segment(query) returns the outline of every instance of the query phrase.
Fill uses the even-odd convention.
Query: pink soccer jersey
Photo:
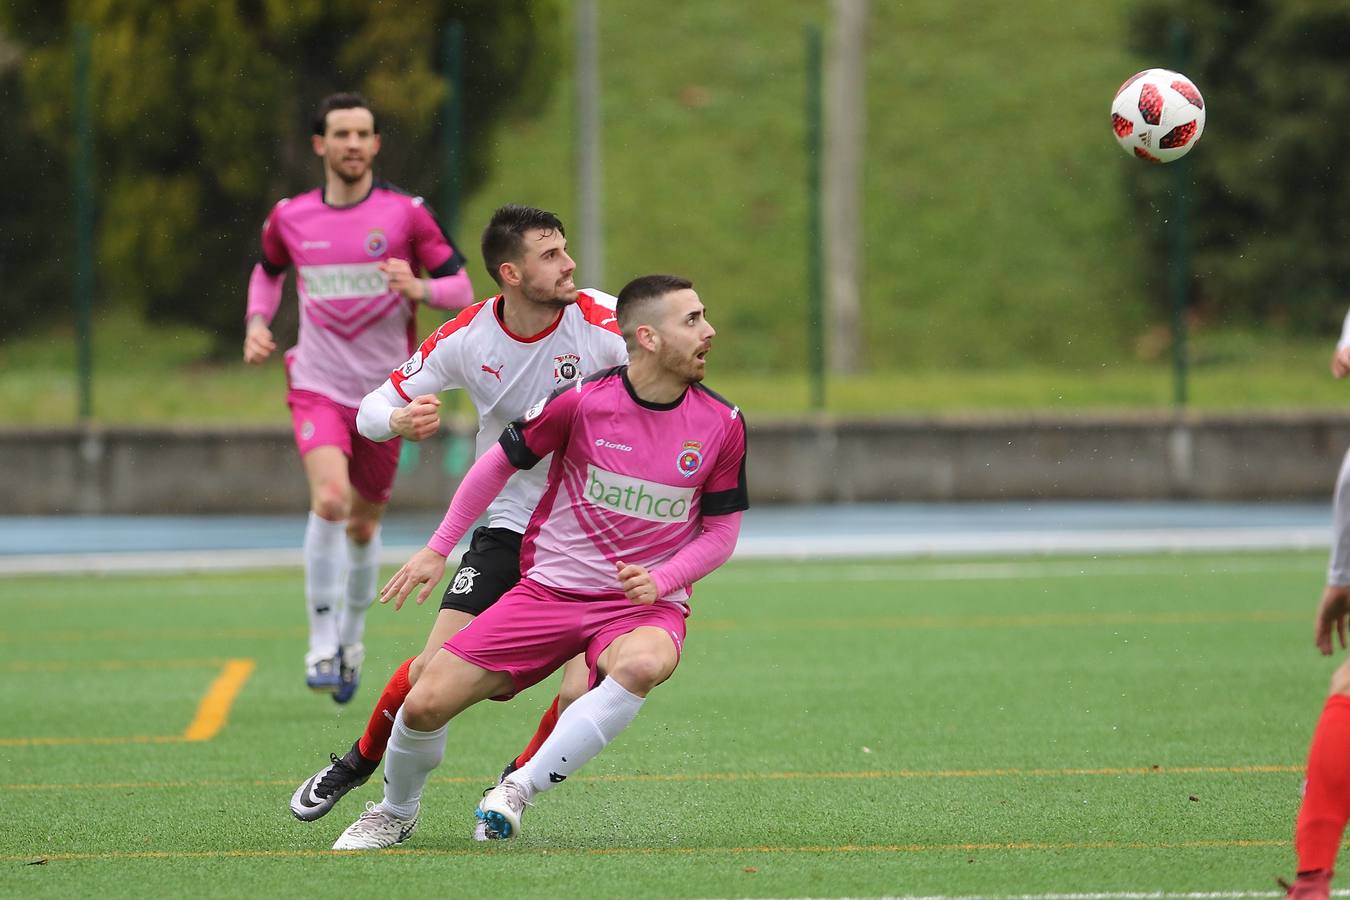
[[[277,276],[292,264],[296,267],[300,314],[298,341],[285,355],[291,388],[316,392],[346,406],[357,407],[364,395],[382,383],[392,367],[409,355],[417,341],[415,303],[391,289],[378,264],[391,258],[407,259],[415,273],[424,267],[436,278],[456,274],[465,263],[421,200],[377,179],[370,193],[360,202],[340,208],[327,205],[318,189],[278,203],[263,226],[261,267],[270,275]]]
[[[691,385],[679,400],[665,406],[640,400],[633,391],[624,366],[596,374],[543,400],[503,432],[500,442],[513,465],[528,469],[549,453],[554,454],[545,491],[526,529],[520,562],[524,576],[567,594],[606,600],[624,598],[616,582],[616,561],[656,568],[699,534],[702,517],[731,514],[748,508],[745,468],[746,444],[744,422],[739,409],[700,384]],[[690,585],[680,585],[661,599],[682,603],[689,598]]]

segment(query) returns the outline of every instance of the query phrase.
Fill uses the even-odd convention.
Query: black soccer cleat
[[[314,821],[326,815],[341,798],[351,790],[364,784],[379,766],[379,760],[368,760],[359,753],[359,741],[341,759],[335,754],[330,754],[331,763],[316,773],[299,786],[293,795],[290,804],[290,810],[297,819],[304,821]]]

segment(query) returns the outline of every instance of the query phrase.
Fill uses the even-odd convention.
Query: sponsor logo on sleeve
[[[689,440],[684,442],[677,458],[677,468],[682,476],[689,477],[698,472],[702,464],[702,442]]]
[[[539,416],[542,412],[547,401],[547,397],[542,397],[535,404],[528,409],[525,415],[525,421],[531,421]]]
[[[596,506],[630,517],[666,524],[685,522],[689,520],[694,492],[693,488],[679,488],[608,471],[589,464],[585,488],[585,498]]]
[[[400,367],[399,372],[404,378],[408,378],[414,375],[422,369],[424,360],[420,349],[415,352],[411,358]]]

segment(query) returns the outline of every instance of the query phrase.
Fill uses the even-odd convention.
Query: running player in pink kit
[[[476,811],[493,839],[518,835],[524,806],[583,766],[631,723],[649,692],[671,675],[679,662],[693,584],[731,556],[748,503],[745,474],[745,427],[739,409],[700,385],[714,332],[689,281],[672,276],[646,276],[630,282],[619,294],[616,314],[630,353],[631,365],[599,372],[540,401],[469,469],[434,537],[385,585],[380,598],[400,605],[417,586],[420,604],[444,574],[445,556],[516,470],[530,468],[552,453],[546,487],[527,529],[521,553],[523,578],[496,603],[448,641],[429,663],[398,713],[386,755],[384,799],[368,808],[338,839],[333,849],[383,848],[403,842],[415,829],[427,775],[440,763],[448,720],[484,698],[507,699],[539,681],[573,656],[583,652],[596,686],[569,706],[533,757],[485,795]]]
[[[314,122],[313,152],[324,160],[324,187],[278,203],[262,227],[262,256],[249,281],[244,359],[247,364],[262,364],[276,349],[269,325],[279,306],[286,269],[295,265],[301,315],[297,344],[285,354],[295,440],[310,488],[310,510],[303,548],[310,641],[305,659],[307,685],[345,704],[355,691],[364,654],[362,642],[365,613],[376,593],[380,544],[379,523],[391,491],[399,455],[399,442],[375,443],[357,433],[357,406],[417,346],[416,302],[450,310],[472,303],[473,288],[462,266],[464,261],[421,201],[373,177],[372,162],[381,147],[378,126],[368,103],[357,94],[335,94],[322,101]],[[416,277],[423,268],[431,278]]]

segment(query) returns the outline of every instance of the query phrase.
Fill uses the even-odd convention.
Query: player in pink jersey
[[[672,276],[646,276],[630,282],[618,296],[617,315],[632,363],[597,373],[540,401],[469,469],[435,535],[384,587],[380,599],[400,605],[415,588],[421,604],[444,573],[446,555],[517,469],[528,469],[552,454],[545,491],[531,518],[522,547],[522,580],[451,639],[431,659],[397,715],[386,756],[384,794],[339,837],[333,849],[385,848],[402,842],[415,831],[425,780],[443,756],[445,731],[451,718],[483,699],[507,699],[539,681],[578,653],[584,653],[594,687],[567,708],[535,756],[485,795],[476,811],[492,839],[518,835],[522,811],[535,795],[560,783],[592,758],[631,723],[649,692],[672,675],[680,658],[692,584],[731,557],[747,503],[744,423],[739,409],[700,385],[714,332],[690,281]]]
[[[573,280],[575,265],[567,253],[564,225],[554,214],[531,207],[508,205],[497,210],[482,234],[482,258],[502,294],[470,306],[427,338],[409,360],[363,400],[357,418],[362,434],[376,441],[400,435],[417,442],[439,430],[439,392],[451,389],[465,389],[478,412],[477,456],[493,446],[504,428],[540,398],[584,375],[627,363],[627,347],[615,321],[614,298],[593,290],[578,291]],[[448,639],[520,580],[522,535],[545,487],[546,466],[516,473],[489,508],[487,525],[476,529],[454,579],[447,587],[423,653],[404,661],[385,685],[363,733],[341,757],[331,753],[329,763],[295,789],[289,807],[298,820],[313,821],[327,814],[338,800],[370,778],[382,759],[396,713],[428,662]],[[560,710],[587,690],[588,674],[582,659],[565,667],[563,685],[526,748],[506,765],[507,772],[526,762],[551,731]]]
[[[416,346],[416,302],[448,310],[462,308],[474,298],[463,260],[422,202],[374,178],[372,163],[381,146],[378,126],[369,104],[357,94],[335,94],[322,101],[314,122],[312,149],[324,161],[324,187],[277,203],[263,227],[262,256],[250,278],[243,355],[247,364],[261,364],[277,349],[269,325],[279,306],[286,269],[295,266],[301,315],[297,344],[285,354],[294,435],[310,490],[310,509],[303,549],[309,629],[306,675],[307,686],[345,704],[356,690],[363,654],[364,617],[377,587],[380,520],[389,498],[399,458],[399,442],[375,443],[357,433],[356,416],[360,401]]]

